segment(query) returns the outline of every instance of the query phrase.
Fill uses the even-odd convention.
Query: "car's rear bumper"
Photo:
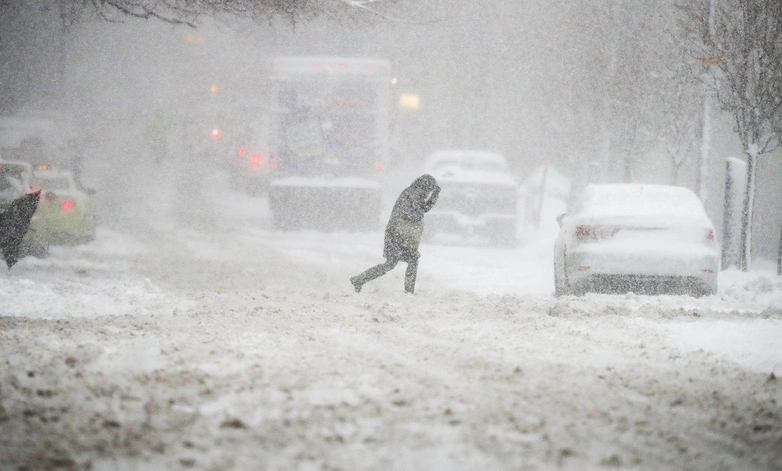
[[[46,244],[59,245],[68,245],[82,243],[92,240],[95,236],[97,224],[95,215],[90,213],[64,213],[55,211],[49,213],[43,212],[41,216],[31,228],[35,230],[35,239]]]
[[[647,295],[677,294],[702,295],[710,295],[715,293],[717,288],[716,280],[712,281],[697,277],[667,276],[612,275],[602,274],[593,274],[578,279],[571,283],[571,291],[575,293],[584,293],[589,292],[615,294],[633,293]]]
[[[707,294],[716,292],[720,261],[718,254],[703,250],[656,252],[639,250],[639,253],[616,253],[577,251],[568,254],[566,259],[567,283],[573,291],[595,291],[653,293],[700,292]]]

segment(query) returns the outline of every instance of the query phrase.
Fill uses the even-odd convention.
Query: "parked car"
[[[80,244],[92,241],[95,237],[97,225],[97,218],[96,207],[93,197],[95,191],[90,189],[82,188],[78,185],[71,170],[34,170],[31,186],[34,190],[43,190],[37,212],[46,222],[46,230],[49,243],[55,245],[69,245]]]
[[[510,246],[516,245],[517,217],[518,185],[503,156],[497,153],[469,150],[443,150],[432,154],[425,160],[425,172],[434,175],[442,189],[437,203],[426,217],[425,240],[432,240],[440,234],[454,234],[464,236],[485,236],[493,245]]]
[[[560,216],[560,229],[554,250],[555,292],[557,296],[570,294],[581,295],[587,292],[598,292],[652,294],[689,294],[695,296],[716,294],[720,264],[720,250],[713,225],[696,195],[688,189],[674,186],[635,184],[605,184],[587,186],[571,213]]]
[[[0,212],[4,212],[15,199],[33,191],[30,185],[33,169],[31,163],[20,161],[0,160]],[[48,255],[48,243],[47,222],[37,209],[32,218],[27,232],[23,240],[20,252],[21,257],[32,256],[43,258]]]

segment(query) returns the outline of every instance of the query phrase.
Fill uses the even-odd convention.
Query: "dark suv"
[[[484,238],[494,245],[509,247],[516,245],[518,185],[502,155],[490,152],[469,150],[443,150],[434,153],[427,157],[425,164],[425,172],[434,175],[442,189],[437,203],[426,217],[426,240],[434,240],[439,235],[457,235],[468,238],[475,236]]]

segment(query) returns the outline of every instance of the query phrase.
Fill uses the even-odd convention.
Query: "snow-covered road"
[[[550,241],[534,241],[510,251],[470,245],[424,245],[417,294],[402,293],[403,267],[353,293],[347,278],[381,260],[382,233],[276,233],[269,230],[261,200],[233,194],[232,209],[205,227],[171,224],[127,224],[101,229],[95,243],[80,248],[56,248],[48,260],[26,259],[0,277],[0,469],[386,470],[575,469],[780,470],[782,461],[782,280],[768,271],[722,273],[720,295],[707,298],[588,295],[582,298],[553,298]]]

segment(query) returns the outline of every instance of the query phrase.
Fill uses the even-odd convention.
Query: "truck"
[[[283,230],[308,229],[331,230],[374,230],[378,228],[382,204],[382,177],[388,157],[391,98],[391,69],[389,61],[383,59],[334,57],[299,57],[275,57],[271,67],[271,97],[269,125],[269,155],[274,167],[269,186],[268,201],[275,228]]]

